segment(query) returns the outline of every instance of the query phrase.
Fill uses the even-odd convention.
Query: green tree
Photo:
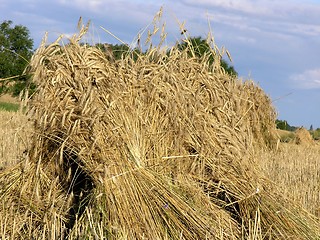
[[[0,25],[0,78],[5,79],[11,77],[15,77],[11,80],[16,82],[11,90],[17,93],[24,87],[28,76],[21,76],[30,59],[33,53],[33,39],[31,39],[29,35],[29,30],[25,26],[19,25],[12,26],[12,21],[3,21]],[[0,87],[0,91],[5,91],[8,87],[4,85],[2,80]]]
[[[211,52],[211,48],[209,44],[208,44],[206,40],[200,37],[193,37],[189,39],[188,38],[188,42],[178,43],[177,47],[181,50],[183,50],[187,48],[190,49],[189,54],[191,58],[194,55],[199,58],[206,54],[210,54],[209,55],[210,56],[208,60],[210,65],[214,63],[214,57],[209,53]],[[234,76],[238,76],[238,74],[235,70],[233,66],[229,65],[227,61],[223,59],[222,58],[220,63],[222,68],[230,75]]]
[[[312,123],[309,129],[309,131],[313,131],[313,126]]]
[[[298,127],[292,126],[290,126],[286,120],[281,120],[277,119],[276,122],[276,128],[283,130],[291,131],[295,131]]]
[[[276,128],[283,130],[288,130],[288,125],[287,121],[283,120],[278,120],[277,118],[276,123]]]
[[[318,128],[310,133],[312,134],[312,135],[315,140],[320,140],[320,128]]]

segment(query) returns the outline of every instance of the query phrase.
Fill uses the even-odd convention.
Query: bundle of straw
[[[314,143],[313,139],[309,131],[306,129],[302,127],[300,128],[298,128],[295,132],[295,136],[294,141],[296,144],[303,145],[313,145]]]
[[[303,215],[309,226],[304,225],[291,208],[286,208],[286,200],[276,193],[272,185],[260,175],[254,162],[254,142],[266,143],[272,129],[275,115],[269,99],[262,90],[251,82],[245,83],[224,73],[219,64],[208,66],[206,57],[193,59],[186,50],[181,51],[173,47],[169,53],[152,48],[133,59],[130,52],[120,60],[110,62],[105,53],[94,47],[78,43],[88,29],[83,27],[78,36],[73,37],[67,45],[59,44],[60,39],[47,46],[44,42],[32,58],[30,69],[38,89],[30,101],[30,114],[36,130],[27,162],[29,175],[17,174],[28,178],[36,186],[34,192],[26,185],[22,191],[17,184],[12,189],[21,190],[20,196],[31,196],[29,204],[17,202],[27,210],[29,221],[37,221],[36,225],[27,224],[26,230],[35,234],[74,238],[141,239],[230,239],[250,236],[253,222],[259,221],[258,231],[263,236],[269,235],[278,239],[297,238],[301,239],[316,236],[311,227],[315,222]],[[35,200],[48,200],[36,207]],[[22,234],[26,229],[20,229],[18,234]]]

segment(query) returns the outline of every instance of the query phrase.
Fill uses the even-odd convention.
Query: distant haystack
[[[309,131],[306,129],[302,127],[299,127],[295,132],[295,137],[294,142],[299,145],[310,145],[314,144],[314,141]]]

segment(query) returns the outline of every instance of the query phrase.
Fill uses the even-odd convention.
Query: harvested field
[[[34,128],[26,156],[18,163],[0,172],[0,192],[2,228],[0,234],[5,238],[36,239],[263,239],[314,239],[319,237],[319,223],[315,217],[304,211],[292,200],[280,192],[275,184],[270,181],[261,173],[256,149],[270,151],[277,143],[275,132],[275,113],[270,100],[259,87],[250,81],[244,82],[225,73],[219,64],[221,56],[215,45],[211,50],[216,62],[213,66],[207,65],[207,57],[193,58],[187,53],[193,49],[181,51],[173,47],[169,53],[153,47],[133,60],[130,52],[119,61],[110,61],[102,50],[79,43],[87,28],[83,27],[78,35],[73,37],[67,45],[62,44],[59,39],[51,44],[44,43],[33,56],[29,69],[38,88],[34,95],[30,98],[28,116]]]
[[[279,129],[276,129],[276,133],[281,142],[290,143],[294,142],[295,138],[295,133],[293,132],[288,131]]]
[[[20,112],[11,112],[1,111],[0,118],[0,140],[1,144],[0,155],[0,170],[16,164],[21,161],[22,157],[24,151],[28,150],[30,146],[30,137],[32,133],[32,126],[27,120],[27,116],[26,116]]]
[[[261,167],[266,176],[277,184],[284,195],[296,202],[300,203],[302,207],[318,217],[320,217],[320,210],[319,206],[320,198],[319,194],[320,190],[320,146],[315,144],[307,145],[297,145],[294,143],[289,144],[280,144],[278,150],[270,151],[260,151],[258,160]]]

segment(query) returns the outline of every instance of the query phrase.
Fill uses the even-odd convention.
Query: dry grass
[[[14,97],[9,94],[4,94],[0,96],[0,102],[4,102],[9,103],[19,104],[20,102],[18,97]]]
[[[304,128],[300,128],[295,131],[295,137],[294,141],[296,144],[303,145],[311,145],[315,143],[309,131]]]
[[[1,231],[2,238],[88,239],[311,239],[319,236],[318,222],[278,191],[276,187],[259,172],[259,167],[256,163],[256,148],[269,151],[276,142],[274,131],[275,114],[270,100],[259,87],[249,81],[243,82],[224,73],[219,64],[221,53],[214,44],[211,55],[216,59],[213,66],[208,66],[208,55],[201,58],[190,58],[189,52],[172,48],[169,55],[160,48],[150,48],[145,55],[138,55],[135,62],[129,54],[120,60],[111,62],[99,49],[78,43],[87,30],[84,26],[78,36],[74,36],[68,45],[61,44],[60,40],[48,45],[44,42],[34,55],[29,69],[38,88],[30,100],[29,115],[34,125],[31,144],[23,161],[12,167],[7,167],[0,173]],[[165,34],[161,32],[161,41]]]
[[[19,162],[23,156],[23,152],[28,149],[30,145],[31,127],[31,123],[26,122],[28,117],[19,112],[11,112],[1,111],[0,118],[0,169],[11,166]]]
[[[280,141],[281,142],[290,143],[294,142],[295,137],[295,133],[294,132],[278,129],[276,129],[276,133]]]
[[[311,145],[281,144],[277,151],[264,151],[258,155],[262,156],[258,160],[265,174],[280,187],[283,194],[301,205],[311,213],[317,215],[315,216],[320,217],[320,207],[319,209],[320,195],[320,146],[315,144]]]

